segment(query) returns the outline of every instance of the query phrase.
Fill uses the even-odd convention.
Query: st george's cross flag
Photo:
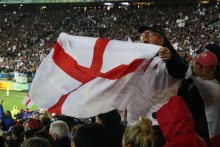
[[[65,33],[61,33],[53,49],[43,61],[40,65],[32,82],[29,95],[34,104],[45,110],[58,114],[62,114],[79,118],[87,118],[116,109],[124,110],[132,95],[132,91],[152,60],[159,50],[160,46],[150,45],[151,44],[136,43],[99,38],[76,36],[69,35]]]
[[[29,95],[28,93],[26,97],[25,95],[25,97],[22,101],[23,104],[29,109],[33,106],[33,102],[31,100],[29,96]]]

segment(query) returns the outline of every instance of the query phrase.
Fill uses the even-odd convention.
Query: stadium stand
[[[61,4],[59,7],[54,4],[49,4],[45,6],[36,4],[37,5],[18,6],[10,5],[3,9],[1,4],[0,17],[0,69],[1,77],[14,77],[14,72],[27,76],[29,79],[33,78],[37,68],[46,55],[49,53],[60,32],[66,32],[75,35],[101,37],[122,40],[128,40],[128,38],[137,43],[138,37],[137,28],[142,25],[158,25],[164,28],[166,34],[176,49],[180,51],[186,51],[191,54],[203,44],[210,42],[217,44],[219,44],[220,36],[220,25],[219,27],[220,10],[219,5],[215,4],[203,5],[193,3],[189,5],[151,5],[137,5],[135,2],[133,5],[125,6],[118,5],[117,3],[113,6],[104,6],[103,3],[79,4]]]

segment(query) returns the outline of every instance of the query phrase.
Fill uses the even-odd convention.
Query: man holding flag
[[[61,33],[54,48],[41,64],[32,83],[30,90],[30,97],[32,102],[45,110],[58,114],[62,114],[79,118],[87,118],[116,109],[125,110],[127,107],[128,113],[128,123],[131,124],[137,120],[140,115],[146,115],[153,121],[153,125],[158,125],[152,118],[152,113],[157,111],[162,105],[168,101],[169,97],[175,95],[179,84],[179,79],[183,77],[187,69],[187,67],[170,44],[164,35],[155,30],[145,28],[142,30],[141,43],[136,43],[98,38],[76,36],[72,36],[64,33]]]
[[[153,45],[136,43],[114,40],[69,35],[65,33],[61,33],[54,48],[41,64],[37,71],[37,72],[31,86],[29,95],[32,102],[44,110],[58,114],[62,114],[79,118],[87,118],[95,116],[101,113],[105,113],[115,109],[120,108],[121,110],[126,109],[130,97],[128,93],[131,93],[134,88],[147,68],[152,59],[157,53],[160,47]]]
[[[140,43],[146,43],[158,45],[162,46],[158,52],[158,56],[154,57],[148,68],[144,74],[140,81],[137,85],[136,88],[127,108],[128,125],[135,123],[138,119],[139,116],[143,116],[147,115],[147,116],[152,122],[154,130],[154,134],[155,138],[154,142],[155,146],[161,147],[165,144],[165,140],[159,128],[157,120],[153,118],[153,114],[159,110],[165,103],[167,103],[170,97],[177,94],[178,87],[180,83],[180,79],[184,76],[187,70],[187,66],[182,59],[178,54],[165,36],[162,30],[157,27],[152,27],[144,26],[139,28],[139,33],[141,33],[140,38]]]

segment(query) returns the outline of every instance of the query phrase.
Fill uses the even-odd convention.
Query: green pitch
[[[24,109],[25,111],[26,107],[22,102],[22,101],[25,97],[27,94],[27,92],[13,91],[9,91],[9,96],[7,96],[7,94],[5,90],[0,90],[0,101],[3,100],[3,105],[4,111],[8,111],[7,110],[11,111],[14,105],[16,105],[18,109]],[[34,105],[31,109],[31,110],[35,110],[39,108],[38,107]]]

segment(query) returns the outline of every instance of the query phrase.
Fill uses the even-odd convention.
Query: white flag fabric
[[[205,80],[200,77],[193,76],[192,78],[199,91],[203,98],[205,103],[205,108],[208,125],[209,131],[209,135],[211,139],[214,137],[219,136],[219,141],[220,139],[220,117],[220,84],[216,79],[210,80]]]
[[[81,118],[86,118],[94,116],[98,114],[107,112],[117,108],[120,109],[125,109],[128,102],[131,97],[133,88],[145,71],[153,58],[157,53],[160,47],[161,46],[140,43],[136,43],[114,40],[69,35],[65,33],[61,33],[53,49],[43,61],[38,69],[30,89],[30,97],[33,102],[40,107],[50,112]]]
[[[31,100],[29,96],[29,94],[27,94],[27,95],[22,101],[23,105],[24,103],[29,110],[33,105],[33,102]]]

